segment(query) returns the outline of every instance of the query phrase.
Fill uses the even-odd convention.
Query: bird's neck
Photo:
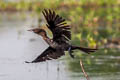
[[[54,41],[48,37],[46,36],[43,37],[43,38],[50,47],[54,48],[58,47],[58,44]]]
[[[47,36],[42,36],[45,41],[51,39]]]
[[[46,35],[47,36],[42,36],[43,38],[49,45],[52,44],[53,41]]]

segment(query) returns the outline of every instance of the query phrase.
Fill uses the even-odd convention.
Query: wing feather
[[[70,41],[71,37],[71,30],[70,32],[71,27],[68,25],[67,24],[65,21],[65,19],[64,19],[57,14],[53,11],[49,9],[49,10],[44,9],[44,11],[42,11],[43,14],[47,22],[47,24],[46,24],[48,28],[52,31],[53,35],[53,41],[58,41],[58,39],[63,41],[68,41],[69,38]],[[65,38],[68,38],[67,40]],[[64,36],[62,36],[63,34]],[[64,37],[64,39],[62,38]]]
[[[61,51],[57,52],[58,51],[50,47],[47,48],[43,53],[33,60],[31,63],[37,63],[37,62],[42,62],[47,60],[57,59],[63,55],[64,55],[64,52],[60,52]],[[59,52],[60,52],[60,53]],[[29,62],[28,63],[29,63]]]

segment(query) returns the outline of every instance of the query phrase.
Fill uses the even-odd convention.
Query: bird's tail
[[[89,53],[94,52],[99,49],[94,49],[81,47],[77,46],[72,46],[72,50],[77,49],[78,49],[86,53],[91,54]]]

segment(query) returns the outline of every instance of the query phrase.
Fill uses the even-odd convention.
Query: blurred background
[[[120,80],[120,0],[0,0],[0,80],[56,80],[86,80],[81,70],[80,63],[79,65],[79,61],[80,57],[83,61],[83,65],[84,63],[85,70],[91,79],[92,80]],[[23,62],[26,61],[31,61],[34,59],[48,47],[48,45],[43,41],[41,37],[32,33],[27,31],[29,29],[34,28],[41,27],[46,29],[45,25],[46,23],[44,18],[41,12],[44,9],[51,9],[67,20],[67,23],[72,27],[71,32],[72,30],[72,38],[71,42],[72,44],[84,46],[84,47],[99,48],[99,50],[95,53],[91,53],[91,55],[83,54],[83,53],[79,51],[75,51],[74,54],[76,57],[75,59],[71,59],[69,55],[66,52],[66,56],[64,56],[57,60],[54,60],[41,63],[33,64],[27,64]],[[48,36],[52,36],[51,31],[47,30],[48,34],[51,34]]]

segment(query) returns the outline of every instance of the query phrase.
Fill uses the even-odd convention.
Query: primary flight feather
[[[49,9],[50,10],[44,9],[42,12],[45,18],[47,23],[46,25],[51,31],[53,35],[53,38],[51,39],[48,37],[46,31],[43,29],[37,28],[29,30],[30,31],[32,31],[37,34],[42,36],[44,40],[48,43],[49,47],[36,58],[32,61],[30,62],[26,61],[26,63],[31,63],[42,62],[48,60],[57,59],[62,56],[65,55],[65,51],[69,51],[68,52],[73,59],[74,57],[74,55],[72,53],[74,52],[72,51],[77,49],[89,54],[89,53],[94,52],[98,49],[96,49],[86,48],[73,45],[71,45],[69,41],[71,40],[71,30],[70,32],[71,27],[65,22],[65,19],[64,19],[57,14],[53,11]]]

